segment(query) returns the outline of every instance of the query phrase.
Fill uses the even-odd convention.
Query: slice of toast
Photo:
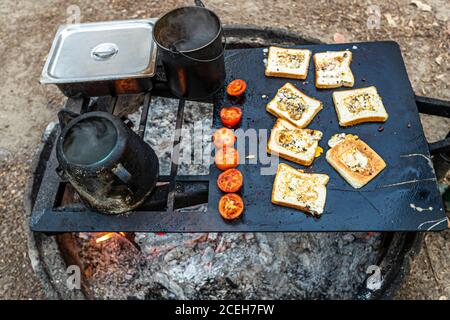
[[[352,59],[352,52],[347,50],[343,51],[328,51],[314,54],[315,76],[316,88],[337,88],[342,86],[349,87],[353,87],[354,83],[354,76],[350,68],[350,66]]]
[[[353,187],[357,189],[362,187],[378,175],[386,166],[386,164],[382,158],[372,149],[365,143],[356,136],[352,135],[346,135],[344,139],[340,138],[329,144],[334,146],[326,152],[326,158],[330,165]],[[329,140],[331,142],[333,137]]]
[[[265,72],[265,76],[280,77],[298,79],[306,79],[311,55],[311,51],[307,49],[292,49],[276,47],[270,47]]]
[[[288,82],[280,88],[274,98],[267,104],[266,109],[267,111],[275,116],[286,120],[299,128],[304,128],[311,122],[314,117],[323,107],[322,102],[306,95],[299,90],[294,86]]]
[[[274,182],[272,194],[272,203],[279,205],[295,208],[319,217],[324,210],[326,199],[326,185],[330,178],[324,174],[315,174],[305,173],[301,171],[282,163],[278,167],[277,173]]]
[[[298,128],[283,119],[278,119],[273,128],[267,146],[267,152],[269,153],[305,166],[310,166],[315,158],[316,152],[318,148],[318,143],[322,136],[322,132],[315,130]]]
[[[374,86],[351,90],[337,91],[333,92],[333,99],[340,126],[349,126],[366,122],[384,122],[388,119],[388,115],[386,111],[380,96],[378,95],[377,90]]]

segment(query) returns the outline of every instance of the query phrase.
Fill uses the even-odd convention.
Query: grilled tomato
[[[215,163],[218,169],[224,171],[228,169],[235,168],[238,166],[239,162],[239,156],[238,152],[235,148],[231,147],[222,147],[224,148],[217,149],[216,152],[215,159]]]
[[[219,202],[219,211],[221,215],[224,219],[230,220],[238,218],[242,213],[244,209],[244,204],[242,198],[238,195],[234,193],[229,193],[221,197],[221,198]]]
[[[222,122],[224,126],[231,127],[233,127],[237,125],[240,121],[242,117],[242,111],[239,107],[233,106],[231,107],[222,108],[220,112],[220,117]]]
[[[245,91],[247,86],[245,81],[240,79],[236,79],[229,83],[227,87],[227,91],[228,95],[233,96],[237,96],[235,97],[242,95]]]
[[[233,192],[237,192],[242,187],[243,181],[243,177],[240,171],[236,169],[228,169],[219,175],[217,182],[219,189],[223,191],[228,193]]]
[[[229,147],[233,146],[236,140],[236,136],[234,135],[233,131],[227,128],[220,128],[214,133],[213,140],[214,143],[217,148]]]

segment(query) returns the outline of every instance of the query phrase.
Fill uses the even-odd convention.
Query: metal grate
[[[350,187],[326,162],[323,156],[316,159],[312,167],[302,169],[329,174],[331,180],[327,188],[327,202],[324,214],[318,219],[314,219],[294,209],[272,205],[270,200],[273,177],[259,175],[261,164],[239,166],[244,176],[244,185],[241,191],[246,207],[244,215],[236,221],[230,222],[223,221],[217,211],[217,203],[222,194],[216,186],[217,176],[220,172],[213,165],[208,176],[189,176],[177,175],[180,140],[179,131],[183,122],[184,100],[179,101],[176,123],[176,134],[173,144],[170,174],[159,178],[160,184],[146,202],[137,210],[127,214],[110,216],[91,211],[79,202],[73,202],[74,193],[70,186],[60,182],[55,170],[58,166],[53,145],[49,141],[49,157],[41,160],[46,169],[36,173],[42,176],[31,219],[31,229],[35,231],[54,232],[86,231],[185,232],[338,231],[415,231],[440,230],[446,227],[445,211],[436,183],[436,175],[430,163],[430,151],[436,154],[447,150],[449,138],[438,145],[427,145],[417,111],[417,105],[421,111],[433,105],[414,96],[399,49],[392,42],[357,43],[352,68],[357,77],[355,87],[376,86],[381,94],[390,114],[390,120],[386,121],[382,134],[377,130],[379,124],[365,124],[344,129],[338,126],[329,90],[316,90],[313,81],[289,80],[306,93],[323,101],[326,107],[313,121],[310,127],[324,131],[323,146],[331,135],[337,132],[351,132],[361,137],[387,160],[388,169],[364,188],[356,190]],[[273,117],[264,111],[264,96],[271,96],[287,79],[264,78],[263,52],[260,48],[259,49],[226,50],[227,80],[242,78],[248,81],[251,85],[243,101],[231,101],[220,93],[214,100],[214,126],[220,126],[218,106],[238,103],[243,109],[244,114],[241,128],[245,130],[249,128],[270,130],[274,123]],[[96,100],[69,99],[65,108],[77,112],[86,112],[93,109],[113,112],[122,96],[100,98]],[[138,131],[142,135],[145,131],[146,120],[151,109],[151,95],[146,94]],[[345,49],[347,45],[327,45],[305,46],[315,52]],[[178,209],[208,203],[208,211],[192,210],[183,213]],[[434,208],[421,215],[411,207],[411,203],[422,208]],[[168,97],[167,93],[155,86],[153,94]],[[445,102],[439,109],[443,112],[449,107]],[[311,63],[309,73],[313,75],[314,71]]]
[[[48,159],[44,159],[47,163],[41,182],[35,205],[32,211],[31,224],[32,231],[51,232],[96,231],[163,231],[161,216],[180,215],[180,209],[206,203],[208,198],[208,176],[200,175],[177,175],[180,152],[181,132],[183,121],[185,100],[179,99],[176,117],[175,135],[171,157],[170,175],[160,175],[155,190],[139,209],[130,213],[119,215],[107,215],[90,210],[79,201],[76,194],[70,185],[60,181],[55,170],[58,165],[55,149],[55,136],[51,142],[52,149]],[[122,96],[78,99],[69,98],[64,108],[79,114],[92,111],[102,111],[114,113],[118,101]],[[152,93],[145,93],[137,134],[143,139],[151,109]],[[204,212],[196,212],[191,210],[188,214],[204,214]]]

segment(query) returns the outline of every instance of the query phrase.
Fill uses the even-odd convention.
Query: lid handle
[[[91,51],[91,55],[94,59],[99,60],[105,60],[109,59],[118,53],[118,46],[112,43],[103,43],[98,45]]]

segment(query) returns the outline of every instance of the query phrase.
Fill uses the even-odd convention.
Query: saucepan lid
[[[156,54],[157,48],[152,36],[155,19],[141,19],[137,20],[130,20],[64,25],[59,28],[55,37],[41,76],[41,83],[69,83],[91,81],[114,80],[128,78],[139,78],[150,77],[154,75],[156,66]]]

